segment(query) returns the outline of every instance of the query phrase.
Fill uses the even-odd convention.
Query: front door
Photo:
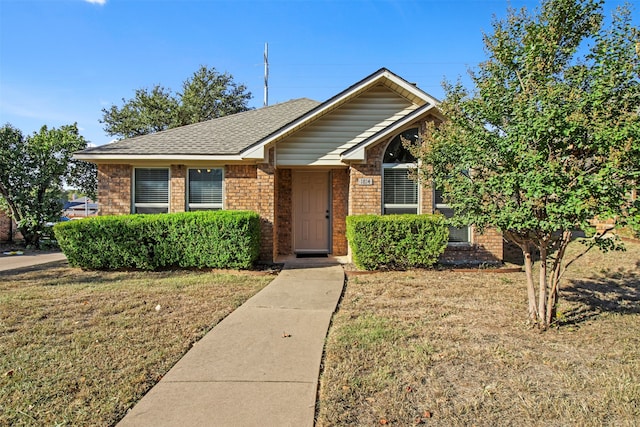
[[[294,253],[329,253],[329,226],[330,222],[329,201],[329,172],[321,172],[293,171],[293,188],[294,248]]]

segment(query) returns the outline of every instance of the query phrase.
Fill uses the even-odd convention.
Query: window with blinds
[[[134,194],[133,213],[167,213],[169,210],[169,168],[136,168],[134,171]]]
[[[418,129],[414,128],[405,131],[393,138],[388,145],[383,157],[383,214],[414,214],[418,213],[418,183],[410,177],[410,170],[416,167],[416,159],[403,144],[404,140],[415,142],[418,138]]]
[[[188,169],[188,176],[187,206],[189,211],[204,210],[218,210],[223,208],[223,169],[219,168],[213,168],[201,169]]]
[[[455,227],[449,226],[449,243],[470,243],[469,231],[469,227]],[[441,190],[435,190],[434,201],[435,209],[445,216],[447,218],[453,217],[454,213],[450,206],[444,202],[443,195]]]
[[[416,181],[410,178],[409,174],[410,170],[406,167],[389,167],[384,169],[383,180],[383,188],[384,214],[388,214],[417,213],[418,199],[418,186]]]

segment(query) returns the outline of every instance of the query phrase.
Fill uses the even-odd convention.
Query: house
[[[260,214],[262,222],[261,260],[270,261],[281,255],[308,253],[348,254],[349,250],[345,235],[347,215],[372,214],[450,212],[439,194],[428,185],[421,186],[409,177],[408,171],[415,166],[414,159],[401,144],[401,136],[414,140],[426,121],[443,120],[436,99],[384,67],[322,103],[308,99],[300,99],[87,149],[76,154],[75,158],[96,163],[98,167],[98,198],[101,215],[137,213],[177,212],[206,209],[254,210]],[[452,229],[450,244],[444,256],[446,260],[484,262],[502,260],[503,241],[499,233],[490,231],[480,235],[472,228]]]
[[[98,209],[98,204],[93,202],[92,200],[86,197],[74,198],[74,199],[70,201],[65,202],[64,207],[63,215],[68,218],[82,218],[97,215]]]

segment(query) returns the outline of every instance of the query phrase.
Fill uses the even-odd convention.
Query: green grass
[[[248,272],[215,273],[211,272],[90,272],[61,266],[16,274],[0,274],[0,425],[114,425],[175,363],[190,347],[225,316],[268,283],[273,276]]]
[[[363,425],[498,426],[524,425],[531,426],[636,426],[640,417],[640,244],[626,243],[627,252],[603,253],[592,251],[572,265],[564,278],[559,309],[562,317],[557,327],[542,334],[526,325],[527,300],[524,273],[465,273],[449,271],[421,270],[349,276],[343,298],[328,335],[320,384],[317,418],[317,426]],[[569,260],[582,246],[571,244]]]

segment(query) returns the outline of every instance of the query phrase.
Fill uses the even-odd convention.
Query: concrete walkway
[[[0,252],[0,272],[27,268],[38,265],[67,260],[64,254],[60,252],[48,252],[44,253],[42,252],[26,252],[22,255],[5,255]]]
[[[280,274],[265,288],[228,316],[199,341],[127,415],[118,425],[122,427],[136,426],[313,426],[319,372],[326,333],[343,289],[344,275],[342,267],[333,259],[288,259]]]

